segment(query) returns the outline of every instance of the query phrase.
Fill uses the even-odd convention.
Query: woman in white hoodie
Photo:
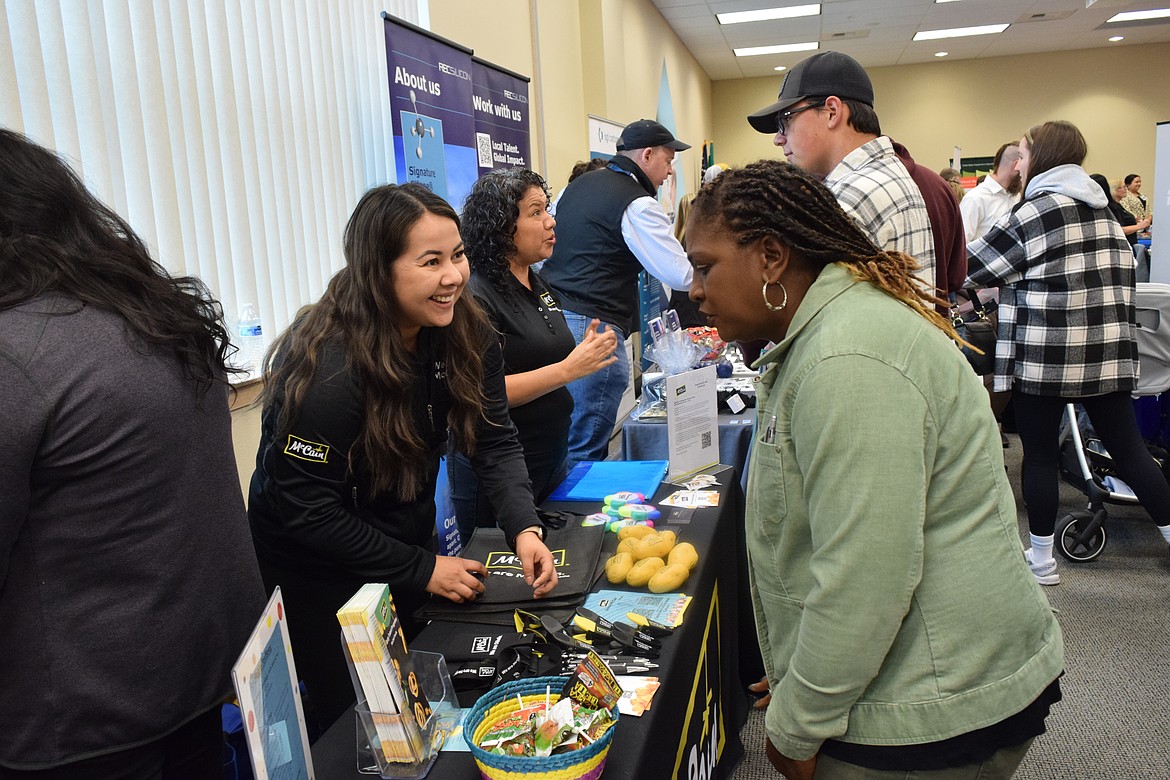
[[[1025,555],[1040,584],[1056,585],[1060,580],[1052,553],[1058,502],[1058,431],[1065,403],[1082,403],[1122,477],[1131,486],[1165,538],[1170,543],[1170,487],[1148,453],[1138,431],[1130,396],[1136,382],[1138,361],[1134,330],[1134,268],[1132,253],[1120,227],[1109,211],[1106,196],[1081,166],[1088,150],[1082,133],[1069,122],[1053,121],[1032,127],[1021,140],[1018,166],[1025,185],[1024,200],[982,238],[969,244],[968,286],[998,286],[1001,290],[994,384],[995,391],[1012,391],[1024,457],[1023,488],[1032,542]]]

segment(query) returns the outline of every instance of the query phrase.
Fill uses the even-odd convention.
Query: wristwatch
[[[532,532],[537,535],[537,537],[544,543],[546,536],[546,529],[541,525],[535,525],[525,528],[516,535],[517,540],[521,534]]]

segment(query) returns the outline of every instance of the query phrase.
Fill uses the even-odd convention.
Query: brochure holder
[[[427,692],[432,714],[421,727],[422,739],[421,747],[412,761],[387,761],[382,752],[370,746],[378,743],[373,714],[367,704],[343,633],[341,639],[352,682],[357,693],[357,703],[355,707],[357,770],[362,774],[405,780],[419,780],[427,775],[447,737],[458,723],[461,713],[443,654],[411,650],[410,655],[419,679],[421,689]],[[409,714],[403,714],[399,717],[414,717]]]

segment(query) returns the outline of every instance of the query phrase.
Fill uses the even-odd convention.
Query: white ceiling
[[[834,50],[849,54],[866,67],[898,65],[1170,41],[1170,19],[1126,24],[1104,24],[1117,12],[1170,7],[1170,0],[965,0],[938,4],[933,0],[821,0],[820,16],[720,26],[715,13],[807,4],[813,0],[651,0],[712,80],[776,75],[775,66],[791,66],[815,52],[811,51],[789,54],[735,57],[732,48],[819,41],[819,51]],[[992,24],[1011,23],[1005,33],[915,43],[912,36],[918,31]],[[1122,34],[1124,41],[1110,44],[1108,37]],[[949,51],[948,57],[935,58],[937,51]]]

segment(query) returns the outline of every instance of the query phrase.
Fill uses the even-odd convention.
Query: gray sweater
[[[0,313],[0,766],[28,769],[52,766],[153,741],[215,706],[231,691],[230,670],[265,602],[233,459],[226,388],[215,388],[199,399],[174,354],[136,338],[120,317],[54,294]]]

